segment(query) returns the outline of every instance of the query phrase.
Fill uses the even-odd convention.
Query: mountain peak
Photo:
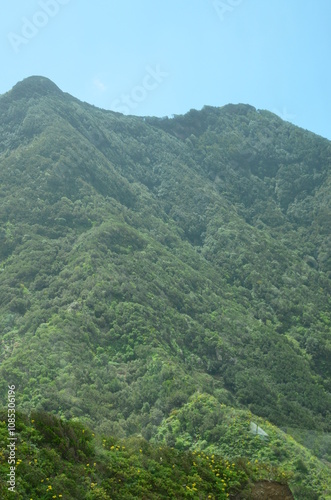
[[[12,89],[12,95],[17,98],[28,97],[42,97],[51,94],[61,94],[62,92],[57,85],[53,83],[50,79],[42,76],[31,76],[17,83]]]

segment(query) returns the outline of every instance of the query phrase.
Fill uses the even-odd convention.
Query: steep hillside
[[[289,474],[280,469],[265,467],[257,462],[253,464],[243,460],[229,461],[216,454],[209,456],[202,452],[180,451],[166,446],[152,445],[141,438],[132,438],[121,440],[111,437],[98,436],[79,422],[64,422],[46,413],[33,412],[30,418],[20,415],[17,421],[19,436],[17,446],[20,450],[15,477],[17,481],[16,493],[9,491],[0,474],[0,492],[2,500],[16,498],[24,500],[28,498],[43,500],[53,499],[72,500],[105,500],[111,498],[127,500],[154,499],[211,499],[215,500],[240,499],[260,499],[258,491],[266,485],[276,493],[281,500],[289,500],[293,498],[286,484]],[[6,474],[5,449],[0,448],[0,472]],[[0,421],[0,438],[6,440],[6,426]]]
[[[97,430],[123,438],[139,432],[147,439],[155,438],[172,411],[184,407],[197,392],[212,395],[219,403],[251,411],[278,426],[331,432],[330,237],[330,142],[278,119],[274,114],[244,105],[209,108],[168,119],[128,117],[88,105],[62,92],[56,85],[43,77],[30,77],[0,97],[0,321],[1,343],[0,389],[4,396],[8,384],[16,384],[20,411],[49,411],[68,419],[76,416]]]

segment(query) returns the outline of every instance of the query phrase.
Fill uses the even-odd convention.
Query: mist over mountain
[[[174,118],[136,117],[98,109],[63,92],[47,78],[35,76],[18,83],[12,90],[0,97],[0,388],[5,399],[8,384],[16,384],[20,412],[45,411],[68,420],[76,417],[99,432],[123,438],[138,434],[146,439],[182,449],[213,449],[227,455],[244,456],[246,447],[226,452],[225,435],[232,413],[270,422],[270,434],[278,427],[318,433],[331,433],[331,347],[330,280],[331,276],[330,141],[281,120],[276,114],[244,104],[202,108]],[[296,479],[303,491],[326,491],[326,486],[315,485],[307,472]],[[331,458],[331,444],[325,440],[325,447],[313,452],[327,462]],[[283,462],[274,445],[272,459]]]

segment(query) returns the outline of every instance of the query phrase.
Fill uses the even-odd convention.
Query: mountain
[[[265,471],[262,464],[238,461],[230,462],[215,454],[208,455],[203,452],[178,450],[165,446],[153,445],[140,438],[117,439],[112,437],[104,439],[93,433],[79,422],[64,422],[47,413],[33,412],[30,418],[20,416],[17,422],[20,428],[20,435],[24,440],[25,445],[18,460],[17,470],[19,475],[27,479],[22,490],[25,494],[19,498],[36,498],[40,499],[59,498],[74,500],[115,498],[125,500],[145,498],[151,499],[208,498],[216,499],[241,498],[261,499],[266,490],[276,498],[283,500],[291,500],[293,497],[283,478],[289,475],[269,468]],[[0,482],[1,500],[13,499],[13,494]],[[0,421],[0,437],[6,440],[6,427]],[[257,475],[269,478],[256,480]]]
[[[6,398],[8,384],[15,384],[20,412],[47,411],[67,420],[77,418],[100,433],[112,434],[122,439],[138,433],[148,440],[186,448],[221,445],[222,433],[213,432],[219,413],[211,402],[203,422],[188,426],[185,408],[196,405],[198,395],[233,409],[234,416],[248,410],[254,419],[262,418],[281,428],[292,429],[299,441],[307,431],[324,436],[314,453],[321,459],[331,461],[331,445],[328,437],[331,427],[330,242],[331,142],[279,119],[276,115],[244,104],[202,108],[171,119],[127,116],[97,108],[66,94],[47,78],[37,76],[20,82],[0,98],[0,324],[1,338],[0,392]],[[300,488],[311,488],[310,495],[326,490],[315,479]],[[169,420],[178,414],[183,428],[168,430]]]

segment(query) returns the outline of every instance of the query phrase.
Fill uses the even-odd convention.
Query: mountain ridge
[[[0,255],[1,391],[5,394],[7,382],[19,387],[21,411],[49,411],[67,419],[77,417],[100,431],[124,437],[139,433],[152,440],[169,425],[169,419],[200,392],[238,410],[246,409],[278,426],[330,432],[331,396],[330,290],[331,266],[330,249],[330,141],[286,123],[274,114],[245,105],[230,105],[220,108],[208,107],[169,119],[125,116],[88,105],[63,92],[49,80],[34,76],[0,98],[0,188],[1,204]],[[213,416],[203,422],[203,432],[213,430]],[[322,457],[330,457],[328,449],[321,451]]]

